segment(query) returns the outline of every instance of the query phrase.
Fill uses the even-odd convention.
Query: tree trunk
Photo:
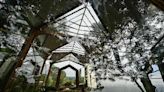
[[[11,73],[10,72],[8,80],[6,80],[6,85],[4,85],[4,89],[5,87],[4,92],[9,92],[8,88],[9,89],[10,88],[10,84],[13,82],[12,78],[14,78],[15,74],[15,70],[16,68],[21,66],[23,64],[23,60],[24,60],[30,48],[32,43],[33,43],[33,41],[37,35],[37,31],[36,33],[37,30],[30,30],[30,32],[24,43],[20,52],[18,56],[18,60],[15,66],[13,66],[13,68],[11,69],[13,69]]]
[[[122,73],[125,71],[122,69],[122,67],[121,62],[119,54],[118,49],[117,47],[112,47],[113,52],[116,62],[118,70]]]
[[[146,91],[147,92],[155,92],[155,89],[156,87],[152,85],[152,84],[147,74],[147,77],[143,78],[141,78],[141,81]]]
[[[46,24],[44,24],[35,28],[32,28],[30,31],[28,36],[25,41],[19,54],[18,57],[16,64],[17,65],[14,65],[12,69],[13,69],[9,75],[9,77],[6,81],[6,84],[2,87],[4,88],[3,92],[10,92],[8,89],[10,85],[13,81],[12,78],[14,78],[15,74],[15,70],[16,68],[21,66],[23,64],[23,60],[24,60],[30,48],[32,43],[33,43],[33,41],[38,35],[45,34],[54,36],[59,35],[64,35],[55,31],[47,30],[45,29],[49,26]]]
[[[145,92],[144,91],[135,78],[134,81],[138,87],[141,91],[141,92]]]
[[[160,72],[164,83],[164,63],[163,63],[158,65],[159,69]],[[162,61],[161,60],[161,62],[162,62]]]
[[[16,63],[15,59],[14,61],[5,61],[4,63],[0,68],[1,72],[0,70],[0,86],[1,84],[0,88],[0,92],[3,92],[4,88],[4,87],[2,86],[6,84],[6,80],[9,78],[9,74],[12,72],[13,68],[13,67]]]
[[[164,83],[164,70],[163,66],[164,68],[164,63],[162,63],[164,55],[164,51],[163,53],[161,50],[160,55],[158,55],[158,61],[159,63],[158,64],[159,70],[161,74],[163,81]],[[156,45],[159,45],[164,38],[164,33],[158,40],[155,44],[155,45],[152,46],[151,51],[152,53],[156,53],[157,55],[157,50],[160,50],[155,48],[157,48],[160,47]],[[159,0],[151,0],[155,2],[156,1],[158,2]],[[160,1],[163,2],[164,5],[164,1]],[[159,4],[160,4],[160,3],[159,2]],[[164,6],[163,7],[164,9]],[[158,54],[159,54],[159,53],[158,52]]]

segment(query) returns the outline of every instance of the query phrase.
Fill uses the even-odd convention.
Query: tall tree
[[[151,82],[148,75],[153,72],[152,71],[151,64],[153,64],[152,54],[150,49],[155,43],[161,34],[163,29],[161,26],[162,25],[163,18],[159,16],[163,16],[163,13],[157,9],[152,6],[148,1],[144,1],[140,0],[141,1],[123,0],[109,0],[111,1],[103,0],[99,0],[101,1],[95,0],[90,0],[101,21],[104,26],[106,31],[104,36],[102,36],[98,35],[101,40],[96,43],[100,43],[102,44],[98,45],[96,50],[92,52],[93,58],[97,58],[98,59],[93,59],[93,64],[96,65],[96,70],[100,70],[97,68],[101,68],[106,61],[104,62],[103,57],[106,57],[108,62],[113,65],[111,68],[111,66],[105,67],[108,65],[104,64],[105,69],[106,68],[113,69],[114,65],[116,69],[120,70],[119,75],[128,75],[132,77],[132,79],[140,78],[138,77],[142,74],[141,82],[143,83],[144,87],[147,92],[155,92],[155,88]],[[110,58],[112,57],[108,56],[111,55],[115,56],[115,60],[111,60]],[[106,47],[110,48],[112,50],[107,50]],[[153,16],[153,11],[156,15]],[[133,74],[128,72],[133,71]],[[104,63],[95,63],[97,62],[102,62]],[[121,73],[120,69],[124,71]],[[156,18],[158,19],[160,20],[156,20]],[[100,76],[102,73],[101,71]],[[106,53],[110,54],[108,55],[107,54]],[[113,54],[110,53],[112,52]]]

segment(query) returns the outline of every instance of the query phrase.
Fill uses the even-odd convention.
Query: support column
[[[3,88],[3,92],[9,92],[11,91],[7,88],[10,88],[11,83],[13,82],[12,78],[14,78],[15,74],[15,70],[16,68],[21,66],[23,64],[23,60],[24,60],[30,48],[32,43],[33,43],[33,41],[37,36],[42,34],[46,34],[54,36],[58,35],[62,35],[64,34],[60,34],[60,33],[48,30],[46,30],[46,29],[48,25],[46,24],[44,24],[35,28],[31,28],[30,32],[29,32],[28,36],[25,41],[19,54],[17,59],[17,63],[13,66],[11,70],[12,70],[10,74],[9,72],[9,77],[7,79],[9,80],[6,80],[6,85],[3,86],[4,90]]]
[[[79,85],[79,72],[80,71],[76,70],[76,86],[78,89]]]
[[[85,77],[84,75],[85,79],[84,82],[85,80],[85,86],[88,87],[87,78],[87,66],[85,64],[84,68],[85,66]]]
[[[52,64],[50,62],[50,65],[47,77],[46,76],[45,86],[47,86],[48,80],[51,70]]]
[[[61,70],[59,69],[56,82],[56,89],[59,89],[60,79],[61,74]]]
[[[48,59],[49,55],[50,54],[46,54],[46,55],[41,68],[40,74],[44,73],[43,72],[44,67],[47,59]],[[50,63],[50,65],[51,65],[51,64]]]

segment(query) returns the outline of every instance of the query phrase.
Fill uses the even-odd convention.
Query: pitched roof
[[[69,43],[61,47],[60,47],[53,51],[53,53],[60,53],[71,52],[75,53],[79,55],[85,55],[85,50],[82,45],[78,42],[77,41],[73,41]]]
[[[69,60],[75,62],[79,62],[79,59],[77,58],[72,54],[69,54],[67,55],[58,61],[61,62],[59,61],[64,61]]]

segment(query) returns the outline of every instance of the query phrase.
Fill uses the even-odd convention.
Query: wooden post
[[[46,61],[48,58],[49,54],[46,54],[45,58],[42,65],[40,73],[41,75],[43,72],[43,71]],[[51,64],[50,63],[50,65],[51,65]]]
[[[56,82],[56,89],[59,89],[60,79],[61,73],[61,69],[59,69]]]
[[[164,10],[164,1],[162,0],[150,0],[153,4],[159,8],[159,9]]]
[[[84,79],[85,83],[86,88],[88,86],[87,79],[87,66],[85,64],[84,68],[85,66],[85,77],[84,75],[85,79],[85,81]]]
[[[63,35],[63,34],[56,32],[48,30],[46,30],[46,29],[48,25],[49,24],[44,24],[35,28],[31,28],[30,32],[29,32],[28,36],[25,41],[19,54],[17,60],[18,60],[16,64],[17,65],[14,65],[10,74],[9,73],[9,77],[7,81],[6,79],[6,86],[5,84],[3,88],[3,92],[9,92],[11,91],[7,89],[9,88],[11,87],[9,87],[12,82],[13,82],[12,78],[14,78],[15,74],[15,70],[16,68],[21,66],[23,63],[23,61],[27,55],[28,52],[30,48],[32,43],[33,43],[33,41],[37,36],[42,34],[46,34],[54,36],[59,35]]]
[[[50,62],[50,65],[47,77],[46,76],[45,86],[47,86],[48,80],[51,70],[52,64]]]
[[[78,89],[79,85],[79,72],[80,71],[76,70],[76,86]]]

